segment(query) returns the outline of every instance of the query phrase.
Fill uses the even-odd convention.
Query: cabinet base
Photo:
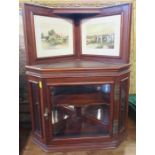
[[[38,145],[39,145],[39,146],[43,151],[48,152],[59,152],[74,151],[87,150],[104,149],[113,149],[117,147],[127,136],[127,134],[125,133],[123,134],[116,139],[111,141],[101,142],[97,142],[91,143],[93,142],[87,143],[81,143],[83,142],[75,144],[61,145],[46,145],[39,141],[35,138],[33,138],[33,142]]]

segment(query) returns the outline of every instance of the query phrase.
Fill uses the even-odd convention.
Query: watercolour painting
[[[36,44],[37,53],[37,57],[41,58],[42,57],[60,56],[65,55],[72,55],[73,53],[73,26],[72,21],[68,19],[64,19],[52,17],[49,17],[34,15],[35,34]]]
[[[120,40],[120,32],[121,20],[121,16],[119,15],[115,15],[113,16],[99,17],[95,18],[87,19],[82,20],[81,24],[82,34],[82,52],[83,54],[98,55],[115,56],[119,56]]]

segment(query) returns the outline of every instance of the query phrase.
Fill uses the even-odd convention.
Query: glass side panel
[[[120,130],[123,130],[125,126],[126,118],[126,110],[127,102],[126,104],[127,100],[127,92],[128,80],[125,80],[121,82],[121,91],[120,98],[121,96],[120,101],[120,120],[119,118],[120,122],[120,125],[119,126]]]
[[[40,111],[39,100],[39,96],[38,85],[33,83],[31,84],[32,96],[32,102],[33,106],[34,120],[34,127],[37,132],[40,132],[41,131],[40,116]]]
[[[57,86],[51,87],[52,110],[52,128],[53,133],[52,133],[54,137],[59,138],[84,136],[109,135],[109,123],[110,125],[109,118],[111,89],[111,84],[105,84],[101,85],[83,85],[61,86]]]

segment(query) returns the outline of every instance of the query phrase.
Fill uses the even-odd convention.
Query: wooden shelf
[[[87,135],[96,134],[94,135],[100,134],[98,135],[103,135],[109,131],[109,107],[105,105],[103,106],[98,106],[98,110],[99,108],[103,111],[100,114],[100,120],[98,117],[97,111],[97,107],[95,108],[93,108],[93,106],[88,107],[90,108],[85,108],[83,113],[81,114],[77,113],[76,108],[73,110],[69,108],[62,106],[62,109],[60,109],[64,112],[59,114],[62,116],[68,113],[68,117],[61,117],[57,122],[53,124],[55,136],[61,137],[61,136],[65,137],[70,136]]]
[[[58,123],[54,124],[54,135],[56,138],[61,137],[74,137],[79,136],[96,135],[107,135],[108,133],[109,125],[98,124],[94,121],[85,117],[72,117],[65,119]]]
[[[77,94],[63,95],[59,95],[55,96],[53,100],[54,102],[54,104],[55,102],[57,106],[64,105],[70,105],[74,106],[79,107],[86,105],[100,105],[106,102],[108,102],[103,98],[103,94],[97,93],[86,93],[84,94]]]
[[[66,71],[75,70],[73,71],[78,70],[120,70],[128,68],[130,65],[131,64],[121,63],[111,62],[113,63],[106,61],[100,61],[84,60],[75,59],[73,60],[68,60],[60,62],[55,62],[51,63],[31,65],[32,66],[27,65],[26,68],[26,69],[31,70],[42,71],[46,72],[51,71],[63,71],[68,70]]]

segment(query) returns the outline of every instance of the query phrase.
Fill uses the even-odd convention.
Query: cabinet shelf
[[[70,108],[63,106],[60,108],[59,106],[57,112],[55,109],[56,117],[57,115],[56,121],[57,122],[53,123],[54,131],[54,136],[58,137],[79,136],[77,135],[84,136],[94,134],[96,135],[101,134],[101,135],[108,134],[109,128],[109,107],[105,105],[103,106],[104,105],[93,108],[95,107],[94,106],[90,106],[87,108],[83,108],[83,110],[80,108],[83,112],[79,114],[80,113],[76,113],[76,107],[75,110],[74,110]],[[63,113],[61,112],[62,110],[63,112]]]
[[[103,125],[102,123],[98,123],[95,119],[95,122],[91,117],[91,119],[87,117],[79,117],[74,116],[70,117],[54,124],[54,137],[58,138],[59,137],[74,137],[79,136],[96,135],[107,135],[108,133],[109,126],[107,125]]]
[[[103,94],[99,93],[86,93],[84,94],[78,94],[62,95],[56,95],[53,100],[54,102],[55,104],[56,102],[56,106],[66,105],[70,105],[78,107],[81,107],[85,105],[98,105],[105,104],[107,103],[107,99],[104,98]]]

